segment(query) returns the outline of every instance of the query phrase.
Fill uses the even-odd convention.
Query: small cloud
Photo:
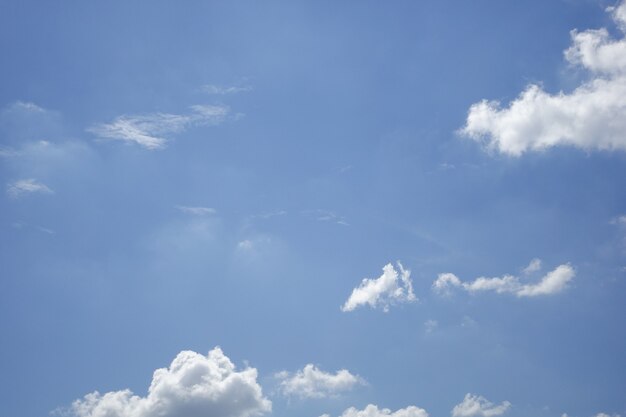
[[[482,396],[474,395],[467,393],[462,402],[454,407],[452,411],[452,417],[492,417],[504,414],[510,407],[511,403],[507,401],[502,402],[500,405],[496,405],[490,402]]]
[[[384,312],[388,312],[390,305],[406,302],[418,301],[413,292],[412,283],[410,276],[410,270],[405,270],[400,262],[397,262],[398,272],[391,263],[383,266],[383,273],[378,279],[371,279],[365,278],[358,287],[354,288],[349,298],[341,308],[342,312],[348,312],[352,311],[358,307],[368,305],[372,308],[382,307]]]
[[[11,182],[7,184],[7,189],[6,191],[9,197],[16,199],[28,194],[36,193],[47,194],[52,194],[54,191],[44,184],[36,180],[37,179],[24,179]]]
[[[439,321],[430,319],[424,322],[425,333],[431,333],[437,329],[438,327],[438,322]]]
[[[251,240],[247,239],[246,239],[239,242],[238,241],[237,247],[238,249],[243,250],[249,250],[253,249],[254,245],[254,244]]]
[[[294,396],[302,398],[319,398],[334,397],[341,393],[352,390],[355,386],[367,384],[360,376],[351,374],[347,369],[338,370],[335,374],[322,371],[313,364],[307,364],[303,369],[298,371],[294,374],[284,371],[275,374],[275,377],[281,380],[280,385],[280,390],[282,394],[289,397]]]
[[[244,92],[248,92],[252,90],[252,86],[226,86],[220,85],[208,84],[201,87],[202,91],[208,94],[215,95],[227,95],[240,93]]]
[[[345,226],[349,226],[349,224],[346,220],[345,217],[337,215],[335,212],[327,210],[319,209],[314,210],[306,210],[302,212],[304,214],[318,221],[329,222]]]
[[[190,351],[181,351],[167,368],[158,369],[154,372],[152,382],[145,397],[133,394],[129,389],[101,394],[96,391],[76,400],[67,410],[59,410],[61,414],[78,417],[106,416],[111,417],[151,417],[157,415],[161,417],[203,417],[207,416],[248,417],[258,416],[271,411],[272,402],[263,396],[261,387],[257,381],[257,369],[247,368],[238,372],[228,357],[224,355],[220,348],[214,348],[206,356]]]
[[[17,110],[17,109],[28,112],[37,113],[45,113],[46,111],[45,109],[31,102],[16,101],[12,106],[12,108]]]
[[[340,417],[428,417],[429,415],[424,409],[414,406],[410,406],[393,412],[389,409],[385,408],[379,409],[377,405],[369,404],[362,410],[352,407],[344,411]]]
[[[127,115],[119,116],[110,123],[97,124],[86,130],[104,139],[119,140],[129,143],[134,143],[150,150],[164,149],[168,140],[164,135],[175,134],[194,126],[218,125],[224,121],[230,112],[229,108],[225,106],[209,105],[195,105],[190,107],[192,111],[186,114],[155,113],[139,115]]]
[[[199,216],[211,215],[216,214],[216,210],[213,208],[197,206],[184,206],[178,205],[174,207],[183,213],[192,215]]]
[[[535,259],[532,259],[527,267],[523,269],[523,273],[527,275],[529,275],[540,270],[541,270],[542,265],[542,261],[537,258],[533,258]]]
[[[442,295],[449,295],[454,288],[461,288],[468,292],[473,293],[492,291],[498,293],[509,293],[514,294],[519,297],[530,297],[556,294],[566,289],[568,284],[575,277],[575,270],[568,264],[562,264],[544,276],[538,283],[532,284],[522,284],[519,278],[511,275],[507,275],[492,278],[482,277],[477,278],[473,281],[467,282],[463,282],[455,275],[451,273],[445,273],[439,274],[437,279],[433,282],[432,287],[433,291]]]

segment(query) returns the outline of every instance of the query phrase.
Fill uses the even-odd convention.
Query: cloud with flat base
[[[568,93],[549,94],[538,84],[531,84],[514,100],[503,108],[498,101],[481,100],[470,107],[464,127],[458,132],[483,144],[488,150],[516,157],[531,151],[540,151],[559,146],[570,146],[586,150],[626,151],[626,0],[617,6],[607,9],[621,33],[617,39],[612,37],[605,28],[571,32],[572,45],[564,52],[564,57],[573,67],[582,68],[590,75],[590,79]]]
[[[76,401],[61,414],[78,417],[204,417],[209,416],[232,417],[250,417],[262,415],[271,411],[271,401],[264,397],[260,386],[257,382],[257,370],[250,367],[238,372],[233,364],[220,348],[214,348],[206,356],[190,351],[181,351],[167,368],[156,369],[146,397],[135,395],[129,390],[114,391],[105,393],[93,392]]]

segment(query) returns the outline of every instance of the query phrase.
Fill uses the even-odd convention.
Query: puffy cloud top
[[[356,385],[365,384],[364,380],[358,376],[351,374],[348,370],[344,369],[338,371],[334,374],[325,372],[319,369],[312,364],[307,364],[303,369],[292,375],[287,372],[282,372],[276,375],[281,380],[280,387],[283,394],[289,396],[298,396],[302,398],[320,398],[334,396],[342,392],[353,389]]]
[[[482,100],[470,107],[465,126],[459,131],[464,135],[484,143],[488,149],[512,156],[518,156],[528,151],[538,151],[561,145],[567,145],[589,150],[626,150],[626,36],[614,40],[605,28],[595,30],[571,31],[572,45],[564,53],[566,60],[573,65],[587,70],[593,77],[570,93],[549,94],[538,85],[531,85],[504,109],[495,101]],[[614,22],[626,34],[626,0],[611,10]]]
[[[504,414],[510,408],[511,403],[507,401],[502,402],[500,405],[496,405],[481,396],[475,395],[468,393],[462,402],[454,407],[452,411],[452,417],[492,417]]]
[[[233,363],[225,356],[220,348],[214,348],[206,356],[190,351],[183,351],[179,353],[168,368],[157,369],[154,373],[147,397],[136,396],[129,390],[116,391],[103,394],[94,392],[73,403],[69,412],[77,417],[210,417],[214,416],[227,417],[247,417],[259,415],[271,411],[271,402],[263,396],[261,388],[257,381],[257,371],[253,367],[237,372]]]
[[[373,308],[382,307],[385,312],[389,311],[389,306],[401,302],[411,302],[417,300],[413,292],[412,283],[410,276],[410,271],[403,268],[402,264],[398,262],[397,264],[399,272],[389,263],[383,267],[383,273],[378,279],[363,279],[359,287],[354,288],[350,296],[341,309],[345,312],[352,311],[360,306],[367,305]]]

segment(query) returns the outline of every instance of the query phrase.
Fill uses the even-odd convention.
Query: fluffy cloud
[[[543,276],[539,282],[532,284],[524,284],[518,277],[511,275],[507,275],[491,278],[481,277],[469,282],[463,282],[455,275],[451,273],[445,273],[439,274],[432,286],[432,290],[442,295],[448,295],[454,288],[460,288],[472,293],[487,291],[493,291],[497,293],[509,293],[514,294],[519,297],[530,297],[555,294],[564,290],[575,275],[574,269],[568,264],[562,264],[550,272]],[[525,271],[531,270],[538,271],[539,269],[534,259]]]
[[[499,102],[483,100],[470,107],[465,126],[459,131],[464,135],[484,143],[488,149],[517,157],[528,151],[538,151],[561,145],[573,146],[588,150],[626,150],[626,38],[623,34],[619,39],[613,39],[605,28],[595,30],[571,31],[572,45],[564,53],[566,59],[571,65],[580,67],[591,73],[591,79],[569,93],[548,94],[538,85],[530,85],[506,107],[502,109]],[[626,34],[626,0],[618,6],[609,10],[617,26]]]
[[[383,273],[378,279],[371,279],[365,278],[358,287],[354,288],[349,298],[341,308],[345,312],[352,311],[359,306],[368,305],[373,308],[381,306],[386,313],[389,309],[390,305],[401,302],[411,302],[417,300],[413,292],[412,283],[410,277],[410,271],[403,268],[402,264],[398,261],[399,274],[391,263],[388,264],[383,267]]]
[[[19,198],[27,194],[37,193],[50,194],[54,192],[49,187],[42,183],[36,180],[37,179],[25,179],[14,181],[8,184],[6,191],[10,198]]]
[[[482,396],[474,395],[469,393],[465,395],[464,400],[453,408],[452,413],[452,417],[490,417],[502,415],[510,408],[511,404],[507,401],[502,402],[500,405],[496,405],[490,402]]]
[[[143,397],[135,395],[129,390],[110,392],[103,394],[96,392],[89,394],[73,403],[68,413],[77,417],[205,417],[209,416],[232,417],[246,417],[259,415],[271,411],[271,402],[263,396],[261,388],[256,381],[257,375],[256,369],[250,368],[237,372],[234,365],[219,348],[215,348],[206,356],[190,351],[180,352],[168,368],[155,370],[147,396]]]
[[[380,409],[375,405],[369,403],[362,411],[352,407],[344,411],[340,417],[428,417],[428,413],[423,409],[414,406],[410,406],[393,412],[389,409],[384,408]],[[323,416],[330,417],[328,414],[326,414]]]
[[[163,135],[181,132],[193,126],[218,124],[225,120],[230,111],[227,106],[195,105],[190,107],[191,112],[184,115],[164,113],[156,113],[141,115],[127,115],[119,116],[110,123],[97,124],[87,130],[102,138],[123,141],[130,143],[135,143],[150,150],[161,149],[165,147],[167,140]]]
[[[279,373],[275,376],[282,380],[280,384],[280,389],[283,394],[287,396],[297,396],[301,398],[318,398],[331,397],[343,392],[353,389],[356,385],[365,384],[365,382],[361,377],[352,374],[347,370],[343,369],[338,371],[334,374],[325,372],[311,364],[307,364],[303,369],[298,371],[293,375],[285,371]]]

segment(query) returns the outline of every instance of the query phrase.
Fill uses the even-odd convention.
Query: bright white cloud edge
[[[456,405],[452,410],[452,417],[493,417],[503,415],[510,407],[512,403],[505,401],[498,405],[494,404],[481,396],[468,393],[465,396],[462,402]]]
[[[202,417],[217,415],[224,417],[248,417],[260,415],[271,411],[272,402],[263,396],[261,387],[257,382],[257,369],[249,367],[238,372],[228,357],[224,355],[220,348],[215,348],[205,356],[192,351],[183,351],[179,353],[168,368],[156,369],[146,397],[136,396],[129,390],[115,391],[102,394],[95,392],[88,394],[82,399],[77,400],[62,414],[79,417],[151,417],[155,416],[166,417]]]
[[[566,289],[569,283],[575,277],[575,270],[570,264],[562,264],[557,267],[543,276],[539,282],[533,284],[529,283],[523,283],[518,277],[511,275],[505,275],[501,277],[492,277],[494,278],[481,277],[469,282],[462,282],[454,273],[441,273],[432,285],[433,291],[442,295],[449,295],[453,289],[462,289],[470,293],[475,293],[488,291],[492,291],[498,293],[508,293],[513,294],[519,297],[531,297],[556,294]],[[537,268],[531,262],[532,269]]]
[[[499,102],[483,100],[470,106],[465,126],[460,130],[461,134],[484,144],[489,150],[512,156],[519,156],[528,151],[540,151],[556,146],[568,145],[587,150],[626,151],[626,38],[623,34],[619,39],[613,39],[606,29],[571,31],[572,46],[564,52],[565,58],[571,65],[583,68],[590,73],[591,79],[569,93],[560,92],[553,95],[544,91],[540,85],[531,84],[504,109]],[[626,34],[626,0],[610,10],[615,24]]]
[[[279,387],[280,392],[287,397],[296,396],[302,398],[318,398],[333,397],[347,391],[351,390],[357,386],[366,384],[365,380],[359,376],[351,373],[346,369],[342,369],[334,373],[324,372],[312,364],[308,364],[302,369],[293,374],[285,371],[277,373],[276,376],[281,381]]]
[[[362,411],[354,407],[350,407],[343,412],[340,417],[428,417],[429,415],[424,409],[414,406],[409,406],[405,408],[399,409],[393,413],[390,409],[385,408],[379,409],[377,405],[369,404]],[[330,417],[330,414],[325,414],[319,417]]]
[[[410,270],[405,269],[400,262],[397,262],[398,270],[390,263],[383,267],[383,273],[378,279],[371,279],[365,278],[358,287],[354,288],[350,296],[341,308],[342,312],[350,312],[361,306],[369,306],[372,308],[382,307],[383,311],[388,312],[391,305],[399,303],[416,301],[417,299],[413,292],[412,282],[410,278]]]

